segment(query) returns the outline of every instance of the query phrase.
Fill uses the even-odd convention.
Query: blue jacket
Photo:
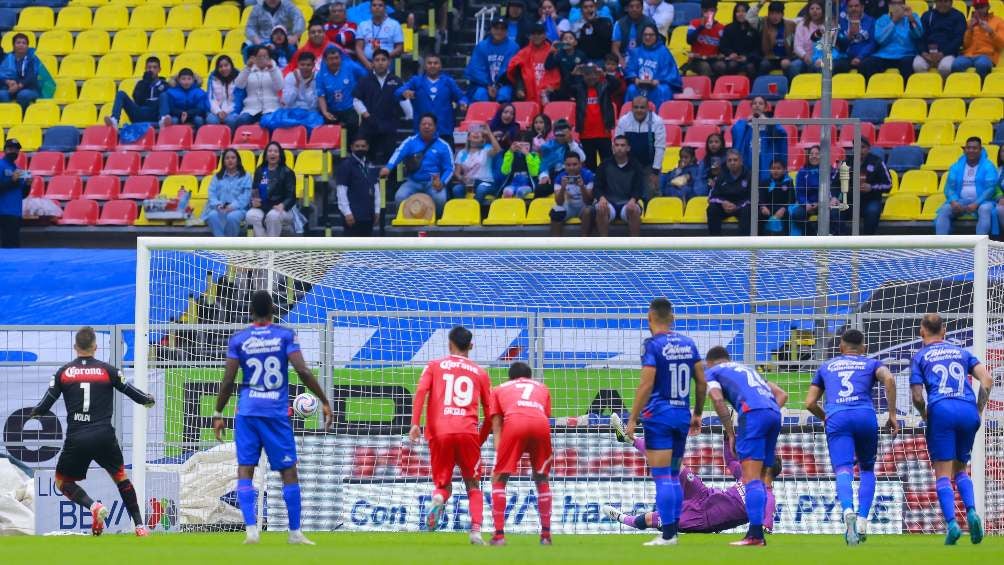
[[[409,180],[421,183],[430,182],[433,174],[439,174],[441,182],[446,185],[452,176],[454,168],[452,151],[448,143],[437,137],[430,144],[416,134],[409,137],[398,147],[391,157],[386,167],[392,171],[406,159],[411,156],[424,152],[422,163],[418,170],[410,176]]]
[[[980,204],[992,200],[998,190],[998,170],[989,159],[984,148],[977,168],[975,183],[977,196],[976,202]],[[965,155],[962,155],[957,162],[950,167],[947,173],[948,178],[945,184],[944,193],[948,203],[961,201],[962,182],[967,162]]]
[[[856,58],[863,59],[873,53],[877,47],[875,39],[875,19],[863,13],[860,23],[860,32],[854,37],[850,37],[848,34],[850,26],[850,22],[845,15],[840,17],[839,22],[839,31],[836,44],[839,49],[845,52],[848,58],[852,60]]]
[[[759,154],[758,175],[760,182],[766,182],[770,176],[770,165],[776,159],[788,164],[788,136],[783,127],[776,125],[770,126],[764,126],[760,134],[761,145]],[[754,132],[748,120],[743,119],[735,122],[731,129],[733,147],[741,149],[744,166],[752,172],[752,149]]]
[[[966,18],[961,12],[953,8],[946,14],[941,13],[934,9],[929,10],[922,15],[921,20],[924,30],[923,37],[919,47],[921,52],[927,52],[930,44],[936,44],[940,53],[947,56],[957,56],[960,52],[967,26]]]
[[[801,205],[818,203],[819,188],[820,180],[819,167],[806,164],[803,168],[798,171],[795,182],[795,202]],[[838,178],[838,172],[835,168],[831,167],[831,195],[838,198],[840,194]]]
[[[884,15],[878,19],[875,25],[875,37],[878,47],[874,53],[876,57],[884,59],[899,59],[909,56],[914,56],[919,53],[915,43],[923,37],[923,26],[915,13],[910,17],[916,22],[916,26],[911,28],[906,17],[902,18],[897,24],[893,23],[889,15]]]
[[[658,43],[652,47],[641,45],[633,49],[629,53],[625,74],[625,78],[630,82],[637,78],[658,80],[661,85],[667,85],[672,91],[677,92],[682,91],[682,80],[674,58],[664,44]]]
[[[38,92],[40,89],[39,78],[40,68],[42,64],[40,60],[36,55],[34,49],[29,48],[23,60],[21,65],[17,65],[16,57],[13,52],[7,53],[0,64],[0,80],[15,80],[21,83],[25,89],[29,89]]]
[[[166,95],[168,113],[173,116],[180,116],[182,112],[187,112],[190,117],[195,116],[205,116],[209,110],[209,102],[207,93],[201,88],[194,85],[186,91],[180,86],[175,86],[167,90]]]
[[[464,77],[468,80],[469,86],[480,87],[486,87],[499,84],[505,77],[509,62],[519,49],[517,43],[511,39],[507,38],[500,44],[496,44],[490,36],[476,45],[464,73]]]
[[[414,91],[414,97],[412,101],[414,114],[413,123],[417,133],[422,115],[428,113],[434,114],[437,119],[437,134],[441,136],[452,136],[455,125],[453,104],[467,104],[467,97],[460,89],[456,82],[449,76],[442,73],[434,83],[423,74],[414,76],[395,91],[395,95],[400,98],[406,90]]]
[[[23,179],[16,181],[12,180],[12,175],[17,168],[15,164],[3,158],[0,158],[0,216],[11,216],[22,217],[22,201],[24,197],[24,193],[28,190],[28,183]]]
[[[246,212],[250,206],[252,177],[246,173],[241,176],[224,174],[220,179],[215,173],[210,181],[208,200],[202,215],[203,220],[213,213],[219,205],[226,203],[235,209]]]
[[[353,108],[353,92],[359,80],[366,75],[366,70],[360,65],[347,57],[343,57],[338,72],[333,74],[326,65],[322,65],[317,77],[316,82],[318,97],[324,97],[329,111],[343,111]]]

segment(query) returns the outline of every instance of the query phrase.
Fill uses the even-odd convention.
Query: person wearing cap
[[[22,201],[29,191],[29,185],[25,177],[25,173],[17,168],[16,163],[21,147],[17,140],[12,138],[7,140],[4,146],[4,158],[0,162],[0,248],[15,248],[20,247],[20,232],[22,213]]]
[[[952,63],[952,72],[961,72],[973,67],[981,77],[986,77],[993,69],[999,59],[1001,50],[1004,49],[1004,20],[989,12],[989,0],[973,0],[971,17],[964,34],[962,54]]]
[[[616,22],[613,29],[611,46],[613,53],[618,56],[621,68],[626,66],[626,59],[629,52],[641,44],[643,28],[647,25],[652,25],[657,27],[655,21],[644,15],[643,0],[628,0],[625,4],[625,15]]]
[[[889,0],[889,13],[878,19],[875,28],[875,36],[878,47],[874,53],[862,62],[861,73],[867,79],[873,75],[891,68],[898,68],[905,81],[913,71],[913,61],[918,52],[916,45],[923,37],[923,27],[918,16],[912,12],[912,8],[902,0]]]
[[[314,71],[319,71],[322,65],[324,57],[324,52],[330,47],[335,47],[341,50],[341,48],[328,40],[324,32],[323,24],[317,20],[311,20],[308,29],[308,39],[289,59],[282,72],[285,77],[299,68],[300,55],[304,53],[309,53],[313,55],[315,64]]]
[[[953,62],[960,53],[967,25],[965,15],[953,7],[951,0],[935,0],[933,9],[929,10],[922,15],[923,37],[918,45],[919,53],[913,58],[913,71],[920,73],[936,68],[944,79],[952,72]],[[860,0],[853,0],[860,11]]]
[[[377,49],[383,49],[390,53],[392,60],[402,55],[404,42],[403,30],[401,24],[387,16],[385,0],[372,0],[370,4],[371,19],[361,23],[357,29],[355,50],[357,59],[367,70],[371,69],[373,52]]]
[[[193,70],[184,67],[179,73],[176,79],[176,85],[168,90],[160,100],[161,125],[166,126],[174,124],[200,126],[204,124],[209,110],[209,102],[207,92],[197,85]]]
[[[551,47],[546,38],[546,32],[543,25],[536,23],[531,28],[529,44],[516,53],[510,61],[507,71],[508,80],[515,86],[515,99],[536,102],[542,106],[547,104],[549,92],[556,90],[560,87],[560,73],[557,68],[545,69],[547,59],[551,52]]]
[[[473,102],[492,101],[503,103],[512,101],[512,87],[508,83],[506,72],[510,60],[519,50],[517,43],[508,37],[506,20],[502,18],[496,18],[491,21],[490,35],[476,45],[464,73],[468,83],[467,97]]]
[[[530,36],[530,30],[534,23],[532,19],[528,15],[526,9],[526,2],[523,0],[509,0],[506,5],[505,20],[506,24],[507,36],[511,39],[515,41],[520,48],[524,47],[528,44]]]
[[[415,133],[420,130],[421,115],[433,113],[437,118],[438,126],[438,135],[452,143],[455,124],[454,105],[456,104],[461,112],[465,112],[468,104],[466,96],[451,76],[442,73],[442,60],[438,54],[430,53],[424,57],[424,73],[412,77],[395,91],[396,95],[413,103],[415,117],[414,124]]]
[[[869,56],[877,46],[874,36],[875,19],[864,12],[864,0],[846,0],[846,11],[839,16],[839,32],[837,38],[837,47],[847,55],[849,68],[859,70],[863,60]],[[917,63],[915,58],[914,67],[917,71]]]
[[[765,75],[776,70],[787,72],[792,62],[796,57],[794,53],[794,45],[795,23],[784,18],[784,3],[777,1],[769,2],[767,17],[761,20],[753,15],[758,12],[752,8],[746,17],[751,23],[758,22],[761,26],[761,45],[763,57],[760,64],[760,74]]]
[[[577,34],[578,42],[578,47],[586,56],[589,60],[602,65],[605,55],[611,52],[611,45],[613,29],[613,22],[607,6],[598,9],[597,0],[582,0],[581,5],[581,18],[572,24],[572,30]]]
[[[305,22],[302,12],[291,0],[262,0],[262,2],[255,6],[252,10],[246,25],[245,34],[248,45],[259,45],[264,43],[270,36],[275,27],[281,25],[287,30],[290,40],[295,44],[299,44],[300,37],[305,30]]]

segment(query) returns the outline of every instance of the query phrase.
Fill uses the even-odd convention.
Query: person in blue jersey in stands
[[[439,55],[431,53],[424,57],[424,74],[414,76],[396,90],[395,95],[404,99],[411,100],[414,108],[414,131],[418,134],[421,118],[425,114],[431,113],[436,116],[438,124],[437,134],[449,143],[453,143],[453,133],[455,125],[454,104],[457,104],[461,112],[466,112],[468,100],[453,78],[442,73],[442,61]]]

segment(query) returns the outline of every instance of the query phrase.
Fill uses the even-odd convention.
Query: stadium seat
[[[904,89],[904,84],[903,77],[897,73],[876,73],[869,79],[865,93],[865,98],[878,98],[893,99],[903,97]]]
[[[946,120],[956,122],[960,122],[965,118],[966,108],[965,102],[959,98],[943,98],[932,101],[928,114],[928,120]]]
[[[997,122],[1004,118],[1004,102],[999,98],[979,98],[971,100],[966,115],[966,120],[988,120],[993,122]]]
[[[164,10],[162,6],[154,4],[155,5],[142,5],[138,6],[132,10],[129,22],[128,27],[137,29],[152,30],[156,30],[165,27],[166,21]]]
[[[702,17],[700,3],[688,2],[673,3],[675,9],[674,14],[674,18],[671,25],[674,27],[682,26],[686,28],[692,20]]]
[[[764,75],[757,77],[754,81],[751,91],[751,96],[762,96],[766,100],[771,101],[784,99],[788,92],[788,79],[782,75]]]
[[[926,160],[921,169],[928,170],[942,171],[946,170],[957,161],[962,154],[962,148],[953,144],[946,146],[936,146],[931,148],[928,153]]]
[[[0,103],[0,127],[4,128],[19,125],[22,123],[22,109],[20,105],[14,102],[10,102],[8,103]]]
[[[673,124],[665,124],[666,140],[666,144],[667,148],[676,147],[680,146],[682,142],[682,130],[680,126]]]
[[[45,186],[45,179],[42,177],[33,177],[30,186],[28,197],[35,198],[41,198],[44,196]]]
[[[126,179],[119,197],[121,199],[142,200],[156,197],[160,193],[159,184],[156,177],[148,176],[131,176]]]
[[[540,113],[540,107],[536,102],[530,101],[516,101],[512,103],[516,111],[516,120],[520,125],[521,128],[525,129],[529,128],[533,118]]]
[[[889,148],[899,146],[912,144],[915,138],[914,133],[913,124],[909,122],[885,122],[880,127],[878,135],[875,144],[880,147],[885,147]]]
[[[313,202],[315,190],[314,176],[296,175],[296,186],[295,193],[297,198],[302,200],[306,203],[304,204]]]
[[[955,130],[954,125],[951,121],[941,120],[932,121],[928,120],[921,128],[915,144],[922,147],[931,147],[937,145],[944,145],[953,143],[955,136]]]
[[[853,124],[846,124],[840,127],[840,145],[846,149],[853,147],[854,141],[854,128]],[[860,122],[860,128],[861,138],[868,141],[871,146],[875,145],[876,137],[876,130],[875,125],[869,122]]]
[[[900,182],[899,178],[900,174],[893,170],[888,170],[891,183],[890,193],[898,191]]]
[[[95,76],[95,63],[93,55],[73,53],[63,58],[59,66],[58,76],[65,78],[70,78],[76,80],[83,80]]]
[[[526,218],[526,205],[523,199],[519,198],[499,198],[492,202],[489,209],[488,215],[482,225],[507,226],[524,225]]]
[[[967,139],[971,137],[979,137],[984,145],[989,144],[993,138],[993,128],[990,122],[986,120],[966,120],[961,123],[956,132],[954,143],[961,146],[965,144]],[[990,155],[992,162],[996,163],[996,155]]]
[[[1004,145],[1004,121],[998,123],[995,127],[994,144],[1000,145]]]
[[[162,182],[158,196],[162,198],[177,198],[179,191],[183,189],[194,195],[199,191],[199,180],[193,175],[180,174],[169,176]]]
[[[945,83],[941,97],[973,98],[978,96],[981,90],[980,76],[974,73],[952,73],[948,77]]]
[[[198,131],[195,138],[191,145],[191,149],[196,150],[203,150],[220,151],[230,145],[230,128],[225,125],[214,125],[211,124],[202,126]]]
[[[943,193],[935,193],[925,199],[921,212],[917,218],[919,220],[934,220],[940,207],[945,204],[946,198]]]
[[[697,113],[694,120],[694,124],[703,124],[726,125],[732,123],[732,107],[731,102],[724,100],[704,100],[698,107]]]
[[[102,168],[102,154],[96,151],[84,151],[78,150],[69,155],[64,172],[69,175],[73,175],[88,176],[97,175]]]
[[[843,99],[834,99],[831,101],[830,116],[837,118],[848,118],[850,114],[850,106],[848,101]],[[812,118],[819,118],[823,117],[822,106],[822,101],[818,101],[813,106]]]
[[[907,121],[921,124],[927,119],[928,109],[926,101],[922,99],[912,98],[903,98],[894,101],[886,120],[893,121]]]
[[[237,127],[234,132],[231,147],[237,149],[263,150],[268,141],[268,132],[257,125],[246,125]]]
[[[832,77],[832,93],[833,97],[848,99],[853,99],[862,98],[865,94],[866,87],[863,75],[857,74],[843,73],[845,74],[837,74]]]
[[[851,112],[851,118],[857,118],[863,121],[868,121],[877,124],[881,124],[886,120],[889,113],[889,101],[882,99],[865,99],[856,101]]]
[[[190,174],[202,176],[211,174],[217,169],[217,160],[216,153],[212,151],[188,151],[182,158],[179,171],[183,174]]]
[[[560,119],[564,119],[568,121],[570,125],[574,128],[576,123],[575,110],[575,103],[566,101],[557,101],[555,102],[550,102],[544,106],[543,113],[552,119],[552,124]]]
[[[682,92],[674,94],[673,99],[678,100],[703,100],[708,99],[713,88],[709,77],[703,76],[684,76],[682,79]]]
[[[156,29],[151,35],[149,39],[148,48],[151,51],[163,52],[173,55],[185,52],[185,36],[183,31],[179,29],[170,28]]]
[[[750,92],[750,83],[748,77],[741,75],[726,75],[718,78],[715,82],[710,98],[721,100],[739,100],[747,98]]]
[[[49,54],[42,53],[44,54],[36,54],[43,65],[51,74],[53,70],[58,69],[59,65],[56,56]]]
[[[42,140],[42,132],[41,127],[34,125],[16,125],[7,130],[6,139],[17,139],[20,143],[22,147],[22,151],[21,155],[24,156],[26,152],[35,151],[41,146]]]
[[[893,192],[905,193],[924,196],[934,194],[938,189],[938,176],[934,171],[920,170],[910,170],[905,172],[899,183],[898,190],[894,188]]]
[[[55,17],[52,8],[37,6],[29,6],[24,8],[20,11],[17,23],[14,27],[14,31],[46,31],[54,28]]]
[[[790,99],[810,99],[814,100],[820,98],[822,89],[821,82],[821,76],[817,73],[807,73],[795,76],[791,83],[787,96]]]
[[[140,154],[135,151],[124,151],[120,150],[108,154],[102,173],[103,175],[112,175],[127,176],[136,175],[140,166]],[[128,188],[128,180],[126,185]]]
[[[925,99],[937,98],[942,95],[943,85],[942,77],[937,73],[913,73],[907,81],[904,93],[905,97]]]
[[[404,218],[404,200],[399,204],[396,217],[392,220],[391,225],[397,227],[412,227],[434,225],[435,223],[435,217],[431,220],[427,220],[419,218]]]
[[[58,175],[63,172],[64,164],[64,157],[61,152],[49,151],[40,151],[34,153],[31,157],[30,164],[28,168],[29,172],[35,175],[49,176]]]
[[[749,119],[752,115],[752,101],[747,99],[739,102],[736,107],[733,117],[733,121],[744,119]]]
[[[114,147],[117,141],[117,129],[108,126],[101,125],[97,126],[91,126],[85,129],[80,142],[77,147],[78,150],[105,151],[111,151]]]
[[[65,175],[59,175],[51,178],[48,183],[45,194],[45,198],[58,201],[65,201],[74,200],[80,198],[82,191],[82,181],[79,176]]]
[[[62,217],[58,220],[60,225],[85,225],[90,226],[96,224],[99,213],[99,206],[96,201],[79,199],[69,201],[64,208]]]
[[[42,33],[39,37],[36,52],[40,54],[63,55],[73,52],[73,36],[68,30],[51,30]]]
[[[192,127],[185,125],[172,125],[161,128],[153,149],[159,151],[185,151],[191,149],[193,141],[193,132]]]
[[[679,161],[680,148],[678,147],[667,147],[665,151],[661,168],[661,172],[665,173],[673,169],[678,165]]]
[[[234,5],[217,5],[210,7],[206,13],[202,28],[225,29],[232,29],[240,27],[242,32],[243,28],[240,24],[240,10]]]
[[[148,51],[148,36],[144,30],[136,29],[124,29],[116,33],[112,42],[110,52],[126,53],[132,55],[138,55]]]
[[[126,226],[130,226],[134,224],[137,218],[138,207],[135,201],[129,200],[113,200],[106,203],[102,209],[97,225],[108,226],[119,225]]]
[[[94,104],[87,102],[77,102],[64,106],[60,123],[63,125],[70,125],[81,129],[89,126],[98,124],[97,113],[97,109]]]
[[[688,101],[671,100],[662,103],[658,110],[658,114],[666,124],[673,124],[683,126],[689,125],[693,122],[694,116],[693,104]]]
[[[188,4],[182,4],[171,8],[169,12],[165,23],[166,27],[176,28],[187,31],[201,27],[203,16],[202,10],[198,5]]]
[[[478,122],[487,123],[493,118],[499,107],[497,102],[474,102],[469,105],[464,120],[466,122]]]
[[[188,33],[185,50],[188,52],[204,54],[214,54],[223,51],[222,41],[222,37],[219,30],[214,29],[204,28],[194,30]]]
[[[243,28],[230,31],[225,35],[222,50],[229,52],[239,52],[243,49],[246,38]]]
[[[687,202],[686,207],[681,222],[689,224],[707,224],[707,209],[708,201],[707,197],[701,196],[691,197]]]
[[[706,143],[707,137],[713,133],[720,133],[719,127],[711,124],[695,124],[687,128],[682,146],[698,148],[704,149]]]
[[[674,197],[655,197],[648,202],[645,208],[642,223],[649,224],[667,224],[678,223],[683,220],[684,207],[682,199]]]
[[[75,31],[79,31],[91,28],[92,24],[92,11],[86,7],[70,5],[61,9],[57,15],[54,28],[58,30]]]
[[[88,29],[77,34],[74,44],[73,52],[77,53],[95,55],[103,55],[107,53],[111,50],[111,41],[108,32],[100,29]]]
[[[996,73],[990,73],[984,80],[981,91],[980,96],[991,98],[997,98],[1004,97],[1004,73],[994,72]]]
[[[296,126],[289,128],[278,128],[272,131],[271,140],[280,144],[284,149],[297,150],[304,149],[307,142],[307,132],[305,126]]]
[[[788,158],[788,163],[787,167],[788,171],[795,172],[799,171],[805,165],[806,159],[804,151],[795,150],[789,151]]]
[[[167,53],[157,51],[159,52],[148,52],[139,56],[134,67],[133,77],[137,78],[141,78],[145,71],[147,59],[153,56],[157,57],[161,63],[161,75],[167,78],[171,73],[171,56]]]
[[[896,144],[898,145],[890,145],[891,149],[887,159],[887,165],[891,170],[895,170],[901,174],[909,170],[918,169],[923,165],[925,157],[924,151],[922,148],[912,145]]]
[[[318,150],[305,150],[300,152],[296,159],[293,168],[294,172],[299,175],[330,175],[333,171],[333,167],[330,153]],[[291,162],[287,158],[287,163]]]
[[[113,102],[116,94],[116,82],[111,78],[97,77],[85,80],[79,93],[78,100],[81,102],[99,105]]]
[[[201,53],[192,53],[186,52],[177,56],[174,61],[172,67],[172,76],[176,76],[182,69],[187,68],[192,70],[198,77],[208,77],[209,69],[206,56]]]
[[[140,175],[164,176],[177,174],[179,165],[178,154],[172,151],[151,151],[146,156],[139,171]]]
[[[0,40],[0,48],[5,52],[9,52],[13,51],[13,37],[17,33],[10,33],[8,34],[4,34]],[[29,44],[29,48],[35,48],[37,45],[36,33],[25,31],[20,31],[28,38]]]
[[[341,150],[342,144],[342,130],[340,126],[336,125],[326,125],[315,128],[312,132],[305,148],[310,149],[335,150]]]
[[[120,198],[121,182],[119,178],[115,176],[105,176],[93,176],[88,179],[82,198],[103,201],[114,200]]]
[[[798,148],[803,150],[813,146],[821,145],[821,141],[822,125],[811,124],[804,127],[798,142]],[[839,141],[839,129],[835,126],[830,126],[830,134],[831,146]]]
[[[155,140],[155,129],[151,127],[146,130],[140,138],[130,143],[123,143],[120,139],[118,145],[116,146],[116,150],[121,151],[151,151]]]
[[[804,119],[809,118],[810,110],[808,102],[803,100],[779,100],[774,107],[774,117],[781,119]]]
[[[921,202],[917,195],[913,194],[900,193],[892,194],[886,199],[884,207],[881,214],[880,219],[884,221],[911,221],[916,219],[921,216]]]
[[[551,223],[550,212],[554,204],[554,197],[539,197],[530,201],[529,206],[524,223],[524,225],[547,225]]]
[[[44,133],[41,148],[42,151],[68,152],[74,151],[77,147],[80,139],[80,135],[76,127],[68,126],[56,126],[47,129]]]
[[[442,226],[475,226],[481,224],[481,216],[480,203],[472,199],[451,199],[446,202],[443,212],[442,217],[438,220],[437,225]]]

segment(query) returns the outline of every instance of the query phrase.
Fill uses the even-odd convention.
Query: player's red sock
[[[496,536],[504,535],[504,528],[506,504],[506,484],[499,482],[492,482],[492,511],[495,533]]]
[[[483,515],[484,497],[481,489],[472,489],[467,491],[472,524],[471,531],[477,533],[481,531],[483,520]]]
[[[552,506],[552,494],[548,483],[544,482],[537,485],[538,513],[539,513],[541,528],[541,535],[544,537],[550,537]]]

